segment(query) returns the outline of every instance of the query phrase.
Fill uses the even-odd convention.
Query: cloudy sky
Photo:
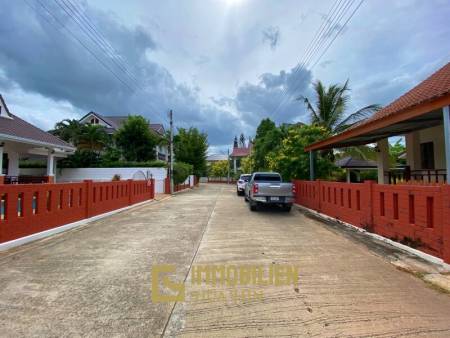
[[[91,110],[108,115],[142,114],[152,122],[166,124],[167,109],[173,109],[176,127],[195,126],[208,133],[212,152],[224,152],[237,134],[253,135],[260,119],[271,116],[276,122],[309,121],[304,108],[295,98],[301,95],[312,97],[311,85],[317,78],[328,84],[350,81],[352,100],[349,110],[372,103],[387,104],[450,60],[450,2],[446,0],[365,0],[345,27],[344,23],[361,0],[164,0],[127,0],[3,0],[0,10],[0,90],[11,111],[44,129],[49,129],[58,121],[65,118],[78,118]],[[313,40],[321,27],[325,28],[320,39]],[[326,15],[334,8],[336,21]],[[306,67],[295,69],[298,63],[306,60]],[[330,48],[319,58],[334,38]],[[311,50],[309,59],[304,55]],[[94,42],[86,33],[94,37]]]

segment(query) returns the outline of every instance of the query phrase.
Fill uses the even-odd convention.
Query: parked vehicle
[[[245,188],[245,198],[249,203],[249,207],[251,211],[256,211],[260,205],[278,205],[288,212],[290,211],[294,201],[295,187],[292,183],[283,183],[280,173],[270,172],[257,172],[252,174],[252,176]]]
[[[244,195],[245,193],[245,187],[247,183],[250,179],[252,175],[250,174],[241,174],[237,182],[237,189],[236,191],[238,196]]]

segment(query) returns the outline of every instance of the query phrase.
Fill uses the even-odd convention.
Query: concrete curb
[[[41,239],[72,229],[73,229],[86,224],[115,214],[124,211],[128,210],[132,208],[137,207],[153,202],[158,202],[164,200],[165,198],[158,201],[154,199],[149,200],[141,202],[128,206],[95,216],[71,223],[40,232],[27,236],[23,237],[0,244],[0,252],[8,250],[12,248],[16,247]]]
[[[298,204],[293,204],[299,209],[308,212],[324,220],[338,223],[361,233],[367,236],[390,245],[400,250],[418,257],[426,261],[439,266],[446,271],[450,271],[450,264],[445,263],[442,259],[428,254],[410,247],[397,242],[391,240],[380,235],[369,232],[364,229],[355,226],[349,223],[347,223],[316,211],[312,209],[307,208]]]

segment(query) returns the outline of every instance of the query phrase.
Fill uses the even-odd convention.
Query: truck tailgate
[[[292,196],[292,184],[290,183],[277,183],[273,182],[275,183],[258,183],[258,193],[254,195],[261,196],[282,196],[286,197],[288,196]]]

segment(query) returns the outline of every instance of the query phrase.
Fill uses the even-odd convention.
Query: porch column
[[[348,167],[346,170],[346,181],[347,183],[351,183],[351,177],[350,170]]]
[[[0,143],[0,185],[5,183],[4,182],[3,167],[3,156],[4,144],[2,143]]]
[[[19,154],[16,152],[8,150],[8,176],[19,176]]]
[[[54,157],[54,152],[53,150],[49,150],[48,152],[47,163],[47,171],[48,181],[49,183],[53,183],[54,181],[54,166],[55,162]]]
[[[310,162],[309,160],[310,168],[310,180],[313,181],[315,180],[315,169],[314,156],[314,152],[312,151],[309,152]]]
[[[237,171],[237,165],[236,161],[237,163],[235,156],[233,159],[233,163],[234,173],[238,172]]]
[[[446,175],[447,183],[449,183],[450,177],[450,106],[446,106],[444,107],[443,108],[443,116],[444,128],[445,146],[446,168]]]
[[[379,184],[383,184],[388,183],[385,177],[384,173],[389,170],[389,145],[387,137],[386,139],[378,140],[377,145],[378,149],[377,156],[378,178],[378,182]]]
[[[405,135],[406,151],[407,161],[407,165],[410,166],[411,170],[415,170],[420,169],[421,164],[420,163],[420,139],[418,130]]]

